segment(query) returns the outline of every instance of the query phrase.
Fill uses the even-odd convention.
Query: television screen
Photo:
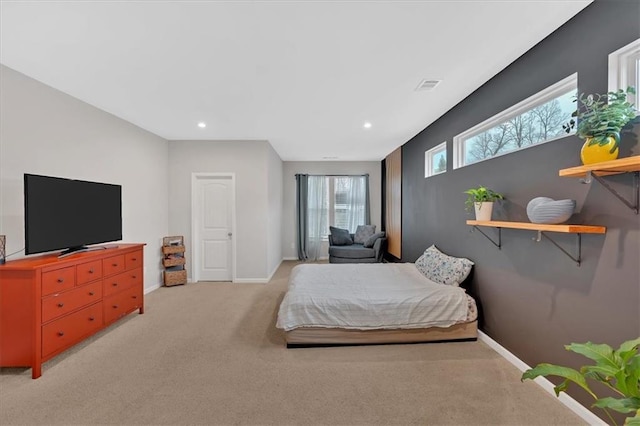
[[[78,250],[87,245],[122,240],[121,186],[110,184],[28,174],[24,174],[25,232],[25,255],[63,249]]]

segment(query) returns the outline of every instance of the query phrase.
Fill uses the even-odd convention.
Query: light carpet
[[[482,342],[470,342],[286,349],[281,330],[274,328],[277,310],[286,290],[289,272],[296,262],[285,260],[269,284],[197,283],[159,289],[145,296],[146,314],[133,314],[43,365],[43,376],[32,381],[30,369],[0,368],[0,425],[33,424],[264,425],[564,425],[585,424],[581,419],[531,381],[521,383],[519,371]]]

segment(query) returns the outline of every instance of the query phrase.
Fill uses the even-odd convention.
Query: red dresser
[[[41,376],[41,364],[121,318],[138,309],[140,314],[144,312],[143,289],[143,244],[118,244],[117,247],[80,253],[61,258],[54,254],[27,257],[0,265],[0,367],[31,367],[33,379]]]

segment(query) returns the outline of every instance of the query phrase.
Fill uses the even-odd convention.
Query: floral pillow
[[[474,263],[470,259],[453,257],[440,252],[433,244],[415,261],[416,268],[427,278],[435,282],[447,285],[458,286],[464,281],[469,274]]]

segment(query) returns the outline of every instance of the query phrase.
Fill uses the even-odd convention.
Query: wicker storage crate
[[[178,246],[162,246],[162,250],[163,254],[168,255],[170,254],[183,253],[185,252],[185,247],[182,245]]]
[[[185,265],[186,261],[187,260],[183,257],[169,256],[170,257],[165,257],[163,260],[163,266],[166,268],[172,267],[174,266]]]
[[[164,271],[164,286],[170,286],[186,284],[187,280],[187,271],[183,269],[184,270],[172,271]]]
[[[162,263],[165,268],[164,275],[164,286],[170,286],[179,285],[187,283],[187,272],[184,266],[186,262],[184,240],[183,236],[169,236],[163,238],[162,252],[163,256]]]

